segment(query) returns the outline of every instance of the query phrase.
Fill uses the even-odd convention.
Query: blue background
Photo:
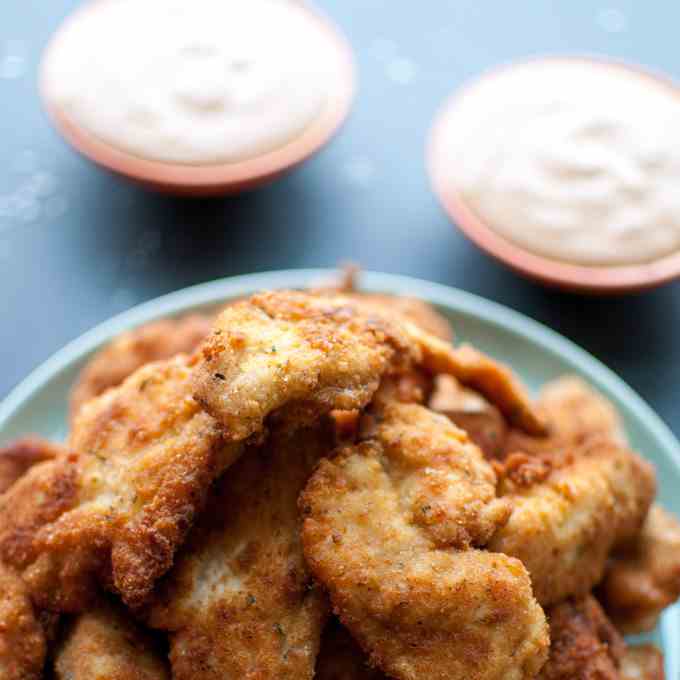
[[[653,405],[676,432],[680,434],[680,342],[680,289],[676,283],[642,295],[599,300],[553,292],[520,278],[484,256],[451,226],[430,190],[424,167],[424,144],[434,114],[447,95],[468,78],[493,65],[526,55],[550,53],[599,53],[637,61],[680,77],[677,30],[680,23],[680,3],[522,0],[429,0],[422,2],[379,0],[326,0],[319,5],[344,29],[355,49],[360,84],[352,116],[338,138],[316,158],[275,184],[232,199],[194,201],[157,196],[107,175],[73,153],[50,128],[36,93],[36,72],[42,50],[55,27],[79,3],[65,0],[4,0],[0,10],[0,397],[64,343],[101,321],[140,302],[181,287],[223,276],[280,268],[333,265],[351,259],[367,268],[413,275],[466,289],[516,308],[573,339],[612,367]]]

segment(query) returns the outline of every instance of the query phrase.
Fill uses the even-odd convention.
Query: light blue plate
[[[613,401],[622,415],[628,435],[635,449],[655,463],[658,471],[660,503],[680,515],[680,444],[661,420],[637,394],[601,363],[569,341],[530,319],[499,305],[467,293],[436,284],[400,276],[365,272],[360,280],[366,290],[414,295],[435,304],[452,322],[458,337],[509,363],[532,389],[557,376],[567,372],[581,375]],[[269,288],[298,288],[328,280],[333,273],[328,270],[291,270],[232,278],[192,287],[143,304],[104,323],[69,344],[41,366],[12,391],[0,406],[0,444],[25,433],[34,432],[56,440],[65,436],[68,392],[79,371],[92,353],[120,332],[151,320],[212,307],[225,300]],[[680,638],[680,610],[674,606],[664,616],[659,629],[650,637],[665,649],[667,680],[680,680],[680,656],[677,642]]]

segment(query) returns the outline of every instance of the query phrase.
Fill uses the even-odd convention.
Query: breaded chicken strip
[[[212,324],[212,318],[202,315],[193,314],[175,319],[165,319],[149,323],[120,335],[93,356],[81,371],[71,391],[70,404],[70,418],[71,424],[84,403],[101,394],[108,389],[119,385],[130,375],[143,365],[156,361],[170,358],[182,353],[191,354],[210,331]]]
[[[76,457],[64,451],[63,455],[59,455],[55,460],[43,462],[32,467],[5,492],[0,497],[0,560],[8,567],[21,571],[35,561],[37,554],[34,542],[35,534],[58,519],[61,515],[74,505],[77,495],[78,483]]]
[[[33,678],[41,678],[46,649],[46,639],[50,640],[56,629],[57,617],[46,612],[35,612],[27,588],[17,571],[0,562],[0,678],[29,680]],[[0,493],[4,493],[31,468],[39,463],[67,455],[66,451],[58,445],[41,438],[34,436],[16,440],[0,451]],[[15,538],[14,550],[21,552],[23,543],[30,540],[32,528],[30,523],[20,523],[29,509],[34,515],[39,514],[46,503],[47,497],[39,493],[23,494],[23,503],[9,508],[14,517],[15,526],[22,527]],[[33,486],[35,491],[39,491],[38,487]]]
[[[265,446],[248,451],[240,461],[224,474],[211,495],[207,506],[176,563],[157,593],[150,619],[152,626],[170,631],[170,659],[175,680],[232,678],[246,680],[308,680],[312,678],[322,630],[328,611],[327,597],[313,584],[302,554],[297,499],[318,460],[330,450],[332,440],[330,428],[317,428],[273,435]]]
[[[58,446],[42,438],[35,436],[29,436],[14,441],[4,447],[0,448],[0,495],[4,492],[30,468],[38,463],[55,458],[61,450]]]
[[[605,578],[599,589],[599,595],[608,614],[625,633],[637,633],[653,629],[662,610],[680,598],[680,523],[677,518],[655,504],[648,515],[640,534],[616,551],[609,563]]]
[[[620,671],[621,680],[664,680],[665,678],[663,655],[657,648],[649,644],[633,646],[628,647],[621,660]]]
[[[77,617],[69,626],[54,655],[54,675],[56,680],[169,680],[170,672],[155,640],[135,622],[123,608],[108,602],[100,602],[95,608]]]
[[[5,680],[41,680],[46,652],[46,642],[43,629],[34,613],[32,605],[20,576],[0,562],[0,679]]]
[[[331,460],[322,460],[300,499],[304,520],[302,536],[305,556],[314,575],[328,590],[336,613],[370,657],[371,663],[397,679],[429,678],[433,680],[514,680],[534,678],[548,656],[548,638],[545,617],[532,595],[528,573],[517,559],[472,548],[484,545],[508,518],[509,506],[495,497],[495,473],[466,435],[445,418],[417,405],[395,404],[385,406],[366,425],[361,443],[341,448]]]
[[[242,439],[261,429],[266,416],[273,412],[289,421],[307,422],[332,409],[349,410],[363,408],[370,400],[384,375],[421,366],[432,374],[450,373],[493,398],[514,422],[535,434],[543,432],[543,423],[534,410],[526,392],[510,371],[469,347],[454,349],[447,343],[427,334],[411,323],[358,301],[342,297],[325,297],[290,291],[262,293],[229,307],[218,318],[213,332],[203,346],[204,362],[195,379],[196,397],[222,425],[228,439]]]
[[[534,454],[551,453],[557,450],[580,445],[587,439],[595,437],[605,437],[621,443],[626,441],[622,423],[613,405],[604,397],[578,377],[566,375],[546,384],[539,395],[537,406],[547,421],[550,432],[548,437],[536,438],[518,430],[512,430],[506,440],[504,452],[507,455],[517,452]]]
[[[334,616],[326,626],[323,632],[320,651],[317,660],[316,667],[315,680],[385,680],[386,676],[379,670],[370,666],[365,654],[347,631]]]
[[[516,557],[522,561],[531,575],[535,595],[540,603],[544,606],[587,594],[602,578],[608,556],[614,546],[629,539],[639,531],[655,495],[656,487],[653,467],[631,451],[610,440],[593,439],[566,453],[545,456],[514,454],[507,459],[498,493],[512,503],[514,509],[508,523],[497,532],[488,545],[489,549]]]
[[[218,424],[193,401],[189,380],[192,363],[185,356],[143,367],[121,385],[83,406],[68,443],[74,456],[35,467],[0,499],[0,553],[13,567],[21,569],[37,606],[54,611],[77,611],[86,606],[95,582],[117,589],[131,606],[141,605],[156,580],[171,566],[174,552],[181,543],[212,482],[240,453],[241,444],[222,445]],[[33,502],[38,484],[47,505],[45,512]]]
[[[350,410],[364,407],[371,399],[383,375],[393,369],[408,366],[420,356],[400,325],[364,315],[347,300],[284,291],[261,294],[227,308],[218,318],[213,331],[203,347],[204,364],[195,381],[197,397],[222,424],[228,438],[243,439],[262,428],[265,417],[275,410],[285,417],[302,423],[312,420],[319,414],[333,409]]]
[[[467,432],[471,440],[478,445],[488,460],[501,458],[505,445],[508,429],[505,419],[499,410],[478,393],[468,388],[463,387],[454,377],[447,375],[437,375],[434,382],[434,389],[429,399],[428,405],[431,410],[444,414],[456,425]]]
[[[605,615],[600,606],[592,596],[588,596],[575,600],[570,599],[547,610],[550,627],[551,646],[549,659],[536,680],[620,680],[618,666],[627,649],[623,639]]]

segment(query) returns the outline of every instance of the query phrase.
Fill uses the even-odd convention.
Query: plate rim
[[[141,323],[181,313],[191,307],[209,306],[223,300],[270,288],[300,288],[330,280],[339,271],[333,267],[278,270],[221,278],[177,290],[137,305],[106,320],[72,340],[39,365],[14,387],[0,403],[0,436],[7,423],[23,404],[74,362],[91,353],[115,335]],[[680,469],[680,443],[669,427],[647,402],[621,378],[598,359],[571,340],[524,314],[501,304],[466,291],[442,284],[404,275],[367,271],[361,271],[361,289],[407,294],[424,299],[439,306],[454,309],[536,343],[549,353],[560,356],[576,366],[580,372],[587,372],[597,387],[614,394],[633,409]]]

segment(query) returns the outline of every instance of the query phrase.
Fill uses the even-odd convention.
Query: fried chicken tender
[[[14,441],[0,449],[0,495],[4,492],[30,468],[38,463],[55,458],[60,453],[60,447],[46,440],[36,436],[29,436]]]
[[[581,379],[575,376],[566,375],[548,383],[542,389],[537,402],[537,406],[549,424],[550,433],[548,437],[536,438],[518,430],[512,430],[506,440],[504,452],[506,455],[516,452],[534,454],[551,453],[557,450],[580,445],[587,439],[595,437],[611,439],[620,443],[626,442],[623,426],[616,410],[610,402]]]
[[[189,378],[194,360],[181,357],[143,367],[122,384],[85,405],[78,417],[68,445],[77,455],[35,467],[0,499],[0,514],[11,518],[0,530],[0,552],[13,567],[20,568],[38,607],[54,611],[79,611],[86,606],[97,582],[118,591],[130,606],[140,606],[148,595],[156,579],[168,570],[212,482],[240,454],[241,444],[223,445],[218,425],[192,398]],[[34,484],[41,485],[47,507],[45,512],[23,496],[35,493]],[[16,526],[16,502],[27,506],[17,519],[32,526],[29,532]]]
[[[155,640],[135,622],[123,608],[108,602],[101,602],[95,608],[75,618],[55,652],[54,675],[56,680],[169,680],[170,672]]]
[[[604,614],[596,600],[591,595],[579,600],[569,600],[548,610],[551,640],[550,658],[535,680],[664,680],[663,657],[660,651],[652,645],[627,646],[618,632]],[[332,621],[324,631],[315,677],[318,680],[388,680],[382,672],[369,666],[365,655],[346,630],[336,621]]]
[[[239,678],[250,680],[274,678],[281,680],[311,680],[328,607],[326,596],[313,584],[302,554],[297,498],[318,460],[329,451],[332,443],[330,428],[317,428],[273,435],[265,446],[247,452],[241,460],[223,475],[212,494],[205,510],[156,597],[150,618],[152,626],[170,631],[170,659],[175,680]]]
[[[333,409],[348,410],[362,408],[370,401],[383,375],[400,364],[406,366],[418,357],[417,349],[398,325],[362,314],[345,299],[326,298],[286,291],[260,294],[226,309],[218,318],[213,331],[202,348],[205,362],[195,382],[197,397],[222,424],[228,438],[243,439],[262,428],[265,417],[272,412],[285,410],[284,418],[303,423]]]
[[[621,659],[620,672],[621,680],[664,680],[665,678],[663,655],[657,648],[649,644],[642,644],[644,645],[629,646]]]
[[[488,460],[501,458],[504,447],[508,429],[506,422],[500,411],[477,392],[462,386],[454,377],[447,375],[439,375],[435,377],[434,388],[429,400],[428,405],[431,410],[444,414],[456,425],[467,432],[471,440],[478,445]]]
[[[55,616],[34,610],[28,589],[21,578],[19,571],[3,563],[3,558],[0,554],[0,679],[5,680],[28,680],[41,678],[46,655],[47,637],[52,635],[57,622]],[[36,481],[24,487],[26,492],[21,494],[19,503],[0,503],[0,531],[4,539],[2,546],[14,555],[20,555],[29,548],[33,530],[44,516],[45,508],[50,506],[50,499],[57,489],[47,489],[44,495],[40,486]],[[17,440],[0,451],[0,493],[4,493],[32,468],[42,462],[56,459],[67,454],[61,447],[41,438],[33,436]]]
[[[605,615],[598,603],[591,595],[575,600],[570,599],[551,608],[546,612],[550,623],[551,650],[549,659],[536,680],[620,680],[618,666],[627,649],[623,639]]]
[[[327,625],[323,632],[320,650],[316,664],[315,680],[386,680],[386,676],[379,670],[370,666],[364,653],[348,632],[334,617]]]
[[[655,504],[648,514],[640,534],[617,550],[610,561],[604,580],[598,591],[608,614],[625,633],[637,633],[653,629],[662,610],[680,598],[680,523],[677,518]]]
[[[612,548],[636,535],[643,523],[656,491],[655,474],[652,466],[632,452],[611,440],[595,438],[566,453],[542,456],[511,455],[506,462],[498,494],[513,504],[513,512],[507,524],[498,531],[488,544],[489,549],[521,559],[531,575],[535,595],[543,606],[557,603],[567,598],[585,595],[602,579],[607,558]]]
[[[508,503],[496,498],[494,472],[465,434],[444,417],[414,404],[386,405],[365,424],[361,443],[341,448],[333,458],[322,461],[299,499],[304,518],[302,537],[305,556],[314,575],[328,590],[336,613],[370,657],[370,663],[399,680],[426,678],[434,680],[514,680],[533,678],[548,657],[548,637],[545,616],[533,597],[528,573],[517,559],[472,548],[484,545],[509,516]]]
[[[431,373],[450,373],[497,399],[499,408],[507,410],[511,419],[529,432],[540,434],[544,427],[524,389],[510,371],[469,347],[454,349],[448,344],[420,330],[416,325],[356,300],[340,297],[326,297],[290,291],[262,293],[229,307],[218,317],[214,330],[203,346],[204,365],[196,372],[195,389],[197,398],[222,425],[228,439],[242,439],[262,429],[266,415],[273,414],[298,424],[308,422],[329,411],[361,409],[369,403],[383,376],[420,365]]]
[[[70,422],[72,423],[83,404],[112,387],[118,386],[130,375],[145,364],[174,357],[179,354],[191,354],[210,331],[212,323],[211,317],[195,314],[191,314],[177,319],[165,319],[149,323],[120,335],[93,356],[81,371],[71,391],[70,404]]]
[[[0,562],[0,679],[5,680],[41,680],[46,653],[46,642],[43,629],[34,612],[32,605],[20,576]]]

